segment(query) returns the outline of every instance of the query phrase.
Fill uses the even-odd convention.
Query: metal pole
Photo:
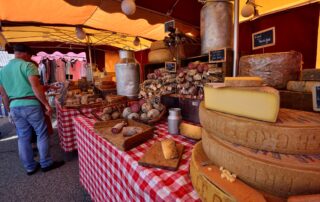
[[[90,37],[87,33],[87,37],[88,49],[89,54],[90,66],[91,73],[92,79],[91,77],[93,84],[94,82],[93,67],[92,64],[92,55],[91,48]]]
[[[239,56],[238,49],[239,29],[239,0],[234,0],[234,37],[233,58],[233,77],[236,77],[238,72],[238,60]]]

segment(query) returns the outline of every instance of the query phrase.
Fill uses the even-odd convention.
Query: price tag
[[[209,51],[209,63],[217,63],[226,62],[226,48],[221,48],[223,49],[217,49]]]
[[[314,111],[320,111],[320,85],[315,85],[312,90],[313,100],[313,107]]]
[[[271,46],[274,46],[275,44],[275,27],[272,27],[252,34],[252,49],[254,50]]]

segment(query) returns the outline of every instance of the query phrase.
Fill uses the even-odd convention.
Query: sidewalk
[[[0,201],[22,201],[26,202],[30,201],[37,202],[42,202],[46,201],[51,202],[77,201],[82,202],[91,201],[90,196],[85,191],[80,184],[79,181],[78,159],[74,158],[63,166],[61,168],[45,173],[38,171],[35,175],[27,176],[21,164],[18,156],[17,139],[14,127],[8,122],[7,118],[0,118],[0,131],[2,134],[0,138]],[[51,154],[55,160],[61,160],[64,158],[63,153],[58,144],[58,136],[55,131],[55,135],[51,136]]]

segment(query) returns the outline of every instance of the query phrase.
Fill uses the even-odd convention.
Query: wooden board
[[[128,126],[132,126],[141,127],[143,130],[143,132],[137,134],[130,137],[124,137],[122,133],[121,132],[118,134],[114,134],[111,132],[111,128],[118,123],[119,123],[125,120],[122,119],[117,119],[119,120],[114,120],[98,122],[94,125],[95,132],[119,149],[123,151],[127,151],[141,144],[149,139],[153,137],[154,128],[145,124],[137,122],[132,120],[128,120]]]
[[[183,153],[184,147],[183,145],[179,144],[176,143],[177,148],[179,156],[178,158],[174,159],[167,160],[165,159],[162,151],[161,142],[160,143],[159,141],[154,143],[151,148],[149,148],[144,155],[139,161],[138,163],[143,166],[150,167],[160,168],[168,170],[175,171],[177,170]]]

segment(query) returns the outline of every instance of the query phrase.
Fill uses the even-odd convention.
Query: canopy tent
[[[26,1],[16,0],[0,0],[0,19],[2,22],[2,33],[7,42],[48,41],[55,41],[73,43],[86,43],[86,41],[77,39],[75,36],[74,25],[81,25],[85,27],[85,31],[93,35],[91,38],[93,44],[101,45],[102,44],[123,48],[137,50],[141,50],[150,46],[150,40],[161,40],[165,37],[163,22],[176,18],[176,26],[185,33],[190,33],[194,36],[199,36],[200,12],[202,5],[196,0],[163,0],[159,1],[141,0],[136,0],[137,10],[135,14],[129,17],[123,14],[121,10],[120,1],[114,0],[33,0]],[[279,0],[275,1],[265,0],[255,0],[256,4],[261,5],[258,9],[261,15],[281,9],[305,3],[312,3],[316,0]],[[141,46],[137,47],[133,45],[134,36],[140,36]],[[244,5],[247,0],[240,0],[240,10]],[[6,22],[16,22],[15,26]],[[240,17],[241,22],[247,19]],[[35,26],[29,26],[31,21]],[[41,23],[41,26],[34,23]]]
[[[11,43],[20,42],[33,42],[38,41],[59,42],[63,42],[72,45],[72,44],[77,45],[82,44],[86,46],[88,42],[87,39],[80,40],[76,36],[75,32],[75,28],[70,26],[4,26],[2,29],[2,33],[5,38],[7,42]],[[142,50],[150,47],[151,41],[143,38],[139,38],[140,42],[140,45],[136,46],[133,43],[135,37],[125,34],[121,34],[109,31],[99,30],[87,28],[83,28],[84,32],[89,36],[89,43],[93,46],[97,46],[106,45],[115,47],[120,48],[134,50]]]

